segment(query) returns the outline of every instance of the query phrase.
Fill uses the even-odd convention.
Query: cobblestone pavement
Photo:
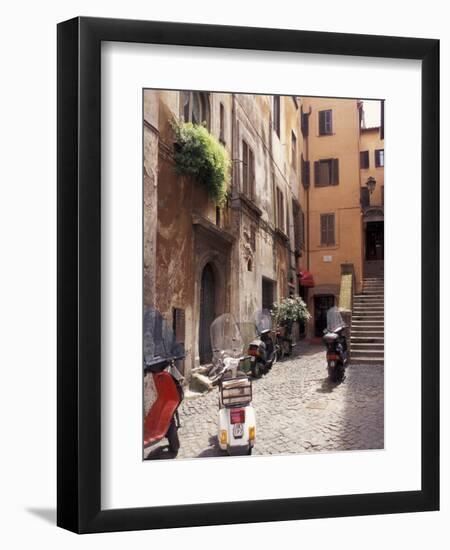
[[[384,447],[384,366],[351,365],[347,368],[345,382],[335,385],[328,381],[326,369],[325,352],[323,346],[302,344],[296,347],[292,358],[276,363],[268,375],[253,382],[253,404],[256,415],[256,443],[252,454],[265,455],[346,450],[379,449]],[[215,387],[210,393],[191,399],[185,399],[180,408],[180,419],[182,426],[179,431],[181,446],[177,458],[224,456],[217,443],[218,391]],[[150,459],[172,457],[167,448],[167,440],[145,450],[144,456]]]

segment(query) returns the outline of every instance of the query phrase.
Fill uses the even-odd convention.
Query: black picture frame
[[[438,510],[439,506],[439,40],[288,30],[78,17],[58,24],[58,127],[58,312],[57,493],[57,525],[75,532],[84,533],[240,523]],[[421,436],[421,491],[416,491],[298,498],[105,510],[101,510],[101,433],[100,400],[101,391],[100,346],[101,336],[100,187],[101,67],[100,54],[102,41],[110,41],[297,52],[421,60],[422,64],[422,175],[422,277],[421,300],[422,313]]]

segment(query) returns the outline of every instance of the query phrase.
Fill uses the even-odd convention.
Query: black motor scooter
[[[344,381],[345,377],[345,370],[348,358],[347,351],[347,343],[344,331],[346,327],[341,314],[338,308],[334,306],[327,311],[327,327],[324,331],[323,340],[326,346],[327,352],[327,364],[328,376],[331,382],[335,383]]]
[[[272,324],[272,318],[269,310],[265,309],[256,312],[255,317],[255,325],[258,337],[251,341],[248,347],[247,353],[251,358],[251,371],[254,378],[260,378],[263,374],[267,374],[277,360],[280,353],[280,347],[273,337]]]

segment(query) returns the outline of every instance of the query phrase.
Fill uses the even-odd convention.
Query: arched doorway
[[[212,266],[209,262],[205,266],[202,273],[201,281],[200,304],[199,348],[200,364],[202,364],[210,362],[212,358],[212,352],[210,336],[210,327],[215,318],[215,278]]]

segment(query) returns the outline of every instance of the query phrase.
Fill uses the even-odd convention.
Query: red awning
[[[300,271],[298,275],[299,275],[300,285],[306,287],[314,287],[315,285],[314,281],[313,276],[309,271],[303,270],[304,271]]]

